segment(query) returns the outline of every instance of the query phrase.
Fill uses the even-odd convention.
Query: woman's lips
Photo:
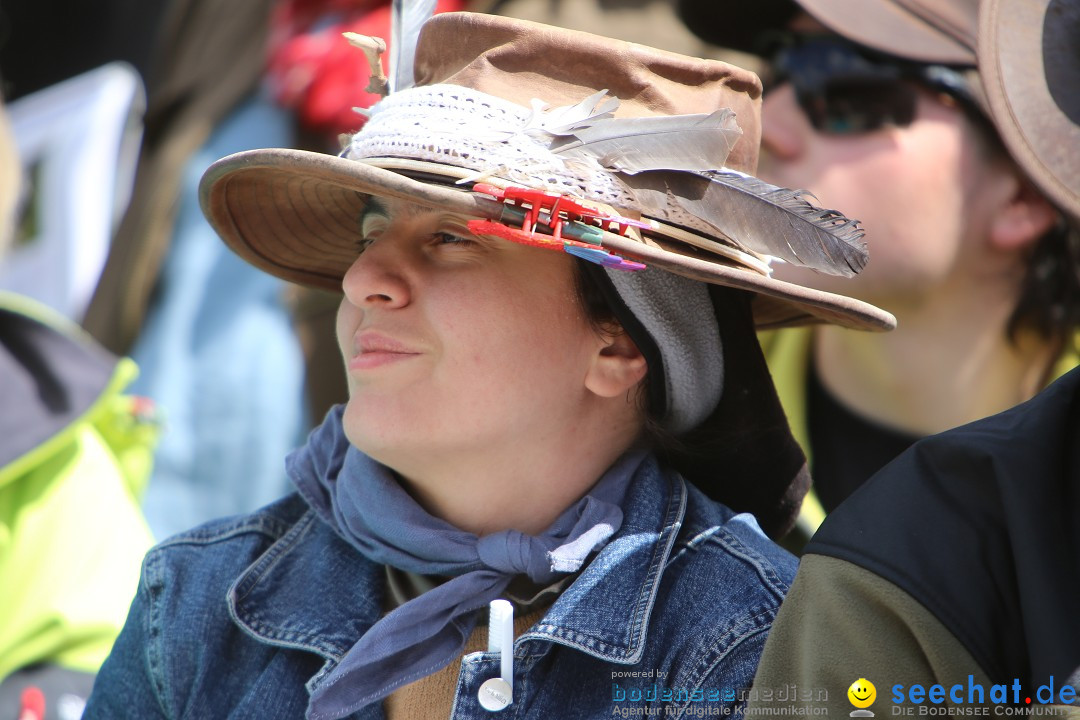
[[[382,367],[418,356],[420,353],[398,340],[373,332],[366,332],[357,336],[355,345],[357,352],[349,362],[348,366],[350,370],[367,370]]]

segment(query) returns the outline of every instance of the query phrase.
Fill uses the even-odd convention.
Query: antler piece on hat
[[[389,93],[388,80],[383,69],[381,58],[386,49],[386,42],[381,38],[373,37],[346,31],[343,35],[349,43],[363,52],[368,61],[371,73],[366,92],[379,94],[384,97]]]

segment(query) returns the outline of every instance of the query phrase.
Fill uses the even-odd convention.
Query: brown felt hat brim
[[[1012,155],[1046,196],[1080,223],[1080,3],[1066,0],[984,0],[980,13],[979,44],[979,67],[996,126]]]
[[[423,206],[481,218],[498,219],[503,203],[462,189],[423,182],[366,161],[349,160],[330,155],[290,149],[265,149],[238,153],[217,161],[206,171],[200,185],[200,201],[204,214],[229,247],[248,262],[270,274],[301,285],[340,291],[343,276],[358,254],[359,220],[368,196],[400,199]],[[754,292],[753,311],[756,325],[761,329],[818,323],[829,323],[860,330],[891,330],[896,321],[889,313],[861,301],[770,278],[755,271],[726,261],[678,252],[674,243],[660,247],[607,233],[604,243],[606,248],[658,268],[697,280]]]

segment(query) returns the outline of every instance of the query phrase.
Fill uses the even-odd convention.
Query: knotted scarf
[[[578,571],[590,553],[602,547],[622,524],[621,503],[644,453],[627,453],[606,472],[588,494],[565,510],[546,531],[533,537],[510,529],[479,537],[430,515],[404,490],[392,472],[350,445],[341,425],[342,406],[336,406],[303,446],[288,456],[286,463],[288,474],[308,503],[337,534],[370,560],[413,573],[447,576],[451,579],[394,610],[373,625],[347,653],[311,697],[306,716],[312,720],[338,719],[446,666],[460,655],[478,619],[475,612],[500,596],[513,577],[522,573],[538,584],[551,584],[560,574]]]

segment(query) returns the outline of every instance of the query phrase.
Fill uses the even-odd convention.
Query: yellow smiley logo
[[[858,678],[848,689],[848,697],[851,704],[857,708],[866,708],[873,704],[876,697],[876,688],[871,682],[864,678]]]

